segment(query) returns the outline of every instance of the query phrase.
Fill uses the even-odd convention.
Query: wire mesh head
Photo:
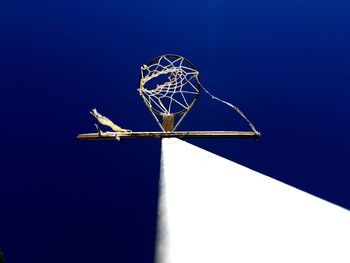
[[[147,64],[141,67],[141,74],[139,92],[147,107],[154,113],[161,115],[175,115],[184,114],[188,112],[194,104],[199,94],[200,88],[199,75],[198,71],[194,68],[193,64],[183,57],[176,55],[168,54],[157,57]]]

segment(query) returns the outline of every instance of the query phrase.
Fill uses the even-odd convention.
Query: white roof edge
[[[159,204],[158,235],[156,259],[156,263],[217,262],[350,262],[350,253],[348,248],[350,243],[350,211],[276,180],[185,142],[175,138],[162,139],[161,174],[161,184]]]

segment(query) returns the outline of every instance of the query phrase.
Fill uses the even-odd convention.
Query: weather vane
[[[134,132],[130,130],[121,128],[106,117],[98,113],[95,108],[90,112],[100,124],[107,126],[113,130],[104,132],[95,124],[98,133],[79,134],[77,139],[115,139],[145,137],[156,137],[160,138],[167,137],[227,137],[250,138],[257,138],[261,135],[247,118],[236,106],[213,95],[201,84],[198,72],[192,63],[183,57],[172,54],[166,54],[156,58],[141,67],[141,73],[138,90],[141,97],[147,107],[156,121],[162,132]],[[225,104],[235,110],[248,124],[252,131],[175,131],[194,105],[198,98],[202,90],[206,93],[213,99]]]

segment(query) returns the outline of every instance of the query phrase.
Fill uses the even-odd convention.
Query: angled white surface
[[[160,193],[156,259],[156,263],[204,263],[209,262],[225,263],[266,262],[270,263],[303,262],[350,262],[350,212],[342,208],[228,160],[185,142],[175,138],[162,139],[161,174],[161,186]]]

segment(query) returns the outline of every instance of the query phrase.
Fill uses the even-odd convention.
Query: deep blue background
[[[120,125],[137,131],[159,130],[137,93],[140,66],[160,54],[169,53],[180,54],[192,61],[199,71],[204,85],[215,94],[239,106],[263,134],[261,141],[218,139],[189,140],[194,144],[344,207],[350,209],[349,175],[348,170],[349,147],[350,21],[350,1],[275,0],[259,1],[249,0],[227,1],[222,0],[170,1],[103,1],[61,0],[57,1],[0,1],[0,103],[1,107],[0,244],[8,262],[64,263],[77,262],[153,262],[160,152],[160,140],[131,140],[120,142],[79,142],[74,139],[77,133],[94,132],[93,120],[88,111],[94,107]],[[180,127],[181,130],[248,130],[247,125],[232,110],[202,94],[198,102]]]

